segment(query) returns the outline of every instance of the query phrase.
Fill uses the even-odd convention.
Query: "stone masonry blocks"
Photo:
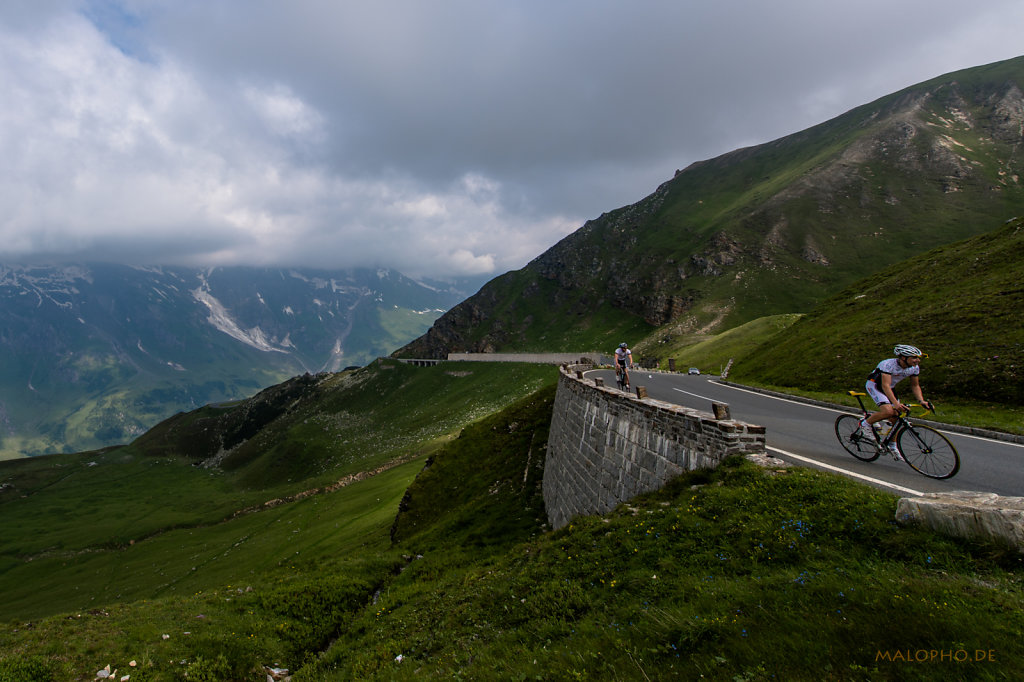
[[[543,485],[543,493],[549,521],[554,528],[559,528],[580,514],[606,513],[636,495],[656,489],[684,471],[704,467],[715,467],[728,455],[742,453],[764,453],[765,428],[729,419],[716,419],[710,414],[647,398],[641,398],[586,382],[575,373],[587,367],[562,365],[552,418]]]

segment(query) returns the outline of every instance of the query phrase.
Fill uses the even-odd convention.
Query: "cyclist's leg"
[[[865,386],[866,391],[879,408],[873,413],[861,422],[871,426],[883,420],[888,420],[892,424],[895,420],[895,410],[890,403],[888,398],[882,391],[878,390],[874,383],[869,381]]]

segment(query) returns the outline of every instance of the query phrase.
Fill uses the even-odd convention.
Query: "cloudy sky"
[[[795,132],[907,86],[942,74],[1024,54],[1024,4],[1018,0],[858,0],[309,0],[2,0],[0,15],[0,262],[107,260],[139,264],[373,266],[432,276],[497,274],[519,267],[591,218],[644,197],[681,167],[728,151]]]

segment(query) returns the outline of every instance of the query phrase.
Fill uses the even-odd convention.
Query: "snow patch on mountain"
[[[248,330],[242,329],[232,317],[228,311],[210,292],[200,287],[190,291],[195,299],[206,306],[211,311],[207,321],[220,331],[252,347],[262,351],[287,353],[284,349],[278,348],[271,344],[262,329],[258,326]]]

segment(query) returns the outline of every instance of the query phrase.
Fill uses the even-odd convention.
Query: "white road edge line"
[[[766,450],[780,454],[812,465],[830,470],[844,475],[863,480],[868,482],[915,496],[923,496],[925,493],[853,472],[812,459],[773,447],[766,447]]]
[[[718,386],[759,396],[790,403],[804,406],[835,413],[842,413],[845,411],[837,409],[789,399],[756,391],[720,383],[721,382],[713,381]],[[851,406],[846,412],[854,413],[857,409]]]
[[[716,402],[715,399],[704,396],[673,387],[672,390],[704,400],[711,402]]]
[[[780,397],[725,384],[713,380],[709,380],[713,383],[721,387],[782,401],[831,412],[836,413],[853,413],[858,410],[852,407],[848,410],[841,410],[788,399]],[[1009,441],[1001,441],[971,434],[949,431],[939,428],[935,430],[958,437],[975,439],[993,443],[1009,445],[1016,447],[1024,448],[1024,444],[1017,443]],[[703,399],[708,399],[701,396],[697,396]]]

